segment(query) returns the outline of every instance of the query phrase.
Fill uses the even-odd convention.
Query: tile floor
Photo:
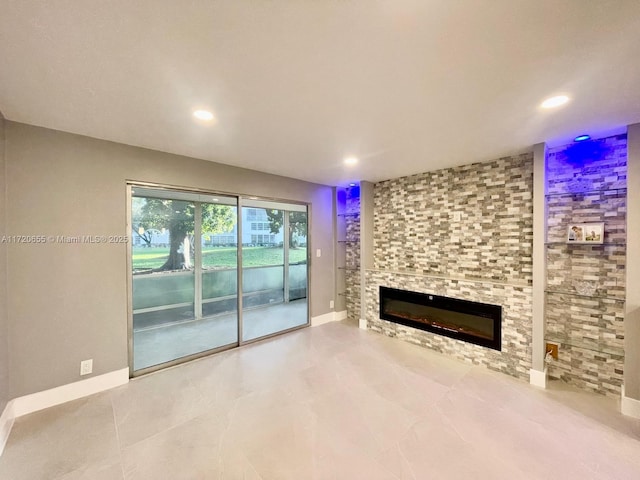
[[[309,328],[133,380],[126,386],[17,419],[0,464],[0,480],[101,480],[304,479],[365,480],[470,479],[640,479],[640,421],[619,415],[615,401],[557,384],[545,391],[498,373],[456,361],[402,341],[367,332],[343,322]]]

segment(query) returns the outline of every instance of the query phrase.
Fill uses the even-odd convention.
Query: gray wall
[[[637,287],[640,283],[640,124],[635,124],[628,127],[627,160],[628,169],[627,174],[628,188],[627,209],[627,275],[626,282],[629,287],[626,292],[625,339],[624,383],[626,396],[636,400],[640,400],[640,288]]]
[[[6,122],[7,232],[16,235],[103,235],[126,234],[126,180],[140,181],[309,202],[311,206],[311,246],[313,254],[311,265],[311,315],[316,316],[330,312],[329,303],[334,295],[332,188],[324,186],[190,158],[163,153],[11,122]],[[11,398],[79,380],[79,364],[82,359],[94,358],[94,375],[127,367],[127,245],[92,245],[47,243],[43,245],[9,245],[8,250],[8,308],[11,366]],[[315,258],[316,249],[322,249],[322,257]]]
[[[7,307],[6,296],[7,274],[6,263],[6,245],[0,242],[0,415],[4,409],[9,398],[9,383],[8,374],[9,372],[8,341]],[[5,235],[6,208],[5,195],[5,120],[0,112],[0,237]]]

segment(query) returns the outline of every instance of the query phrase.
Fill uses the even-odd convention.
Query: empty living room
[[[110,1],[0,0],[0,480],[226,480],[640,479],[640,223],[640,3],[636,0],[170,0]]]

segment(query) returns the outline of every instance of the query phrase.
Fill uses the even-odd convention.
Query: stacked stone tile
[[[478,364],[515,376],[527,379],[531,368],[532,228],[532,169],[533,161],[531,153],[485,163],[469,165],[380,182],[374,186],[374,269],[366,272],[366,291],[367,323],[370,329],[436,350],[471,363]],[[494,304],[503,306],[502,348],[500,352],[379,319],[379,285]],[[459,212],[461,221],[453,220]]]
[[[347,316],[350,320],[359,321],[361,314],[361,283],[360,260],[360,205],[359,186],[347,188],[346,205],[344,216],[346,226],[345,269],[345,280],[346,288],[345,292],[346,302]]]
[[[439,275],[469,279],[504,281],[530,285],[532,281],[532,154],[526,154],[485,163],[469,165],[390,180],[376,184],[374,191],[375,230],[374,241],[375,268],[381,270]],[[458,213],[462,221],[453,221]]]
[[[367,328],[528,380],[531,358],[532,155],[522,155],[480,164],[475,164],[380,182],[374,187],[374,269],[366,272]],[[560,358],[550,365],[550,375],[585,389],[619,397],[623,377],[626,244],[626,136],[622,135],[584,144],[554,149],[549,152],[546,205],[548,209],[546,245],[547,258],[546,339],[560,343]],[[381,320],[379,316],[379,285],[503,305],[503,350],[499,352]],[[605,222],[604,245],[566,245],[567,228],[571,223]],[[461,221],[454,220],[459,213]]]
[[[548,186],[547,205],[548,211],[547,254],[546,339],[560,343],[559,358],[549,366],[550,376],[592,391],[618,397],[621,392],[624,358],[624,329],[626,245],[626,135],[620,135],[592,142],[585,145],[575,144],[550,150],[548,157]],[[571,223],[605,222],[604,245],[566,245],[567,228]],[[584,291],[585,284],[589,291]]]
[[[531,366],[532,287],[494,283],[431,277],[420,274],[406,274],[368,269],[366,273],[367,326],[371,330],[429,348],[472,364],[483,365],[490,369],[528,380]],[[440,295],[479,302],[501,305],[503,309],[502,340],[502,351],[498,351],[379,319],[379,285],[388,287]]]

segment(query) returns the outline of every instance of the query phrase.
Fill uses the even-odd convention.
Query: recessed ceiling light
[[[585,134],[575,137],[574,140],[576,142],[581,142],[586,141],[591,139],[590,135],[586,134]]]
[[[354,165],[358,163],[358,158],[354,156],[349,156],[344,159],[344,163],[347,165]]]
[[[194,117],[195,117],[200,120],[206,121],[210,121],[213,120],[214,116],[212,112],[205,110],[197,110],[193,112]]]
[[[569,101],[569,97],[564,95],[557,96],[551,97],[542,102],[541,107],[546,109],[553,108],[566,104]]]

